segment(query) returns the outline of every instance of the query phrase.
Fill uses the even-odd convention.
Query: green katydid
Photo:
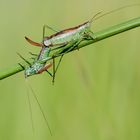
[[[101,14],[101,12],[98,13],[91,18],[91,20],[77,26],[60,31],[58,31],[47,25],[43,27],[43,39],[42,43],[37,43],[26,37],[25,38],[29,43],[35,46],[41,47],[42,48],[39,55],[38,56],[37,60],[35,60],[33,64],[26,68],[25,69],[25,77],[28,77],[32,75],[39,74],[45,71],[47,71],[48,68],[52,66],[52,63],[45,65],[49,58],[50,60],[49,55],[50,51],[58,49],[63,48],[61,52],[61,57],[57,67],[56,70],[53,67],[53,83],[56,71],[57,70],[61,60],[62,60],[63,55],[72,50],[78,48],[77,46],[84,40],[91,39],[95,39],[97,38],[93,36],[93,32],[90,29],[91,23],[96,20],[106,15],[120,10],[125,8],[135,6],[139,6],[140,4],[134,4],[132,5],[127,5],[113,10],[103,14],[97,17],[97,15]],[[45,29],[46,27],[56,32],[56,33],[50,36],[45,37]],[[54,67],[54,63],[53,61],[53,65]]]

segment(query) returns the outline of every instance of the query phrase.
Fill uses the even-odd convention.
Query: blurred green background
[[[28,81],[32,86],[35,91],[49,122],[53,135],[51,137],[38,106],[30,91],[35,132],[33,135],[27,96],[27,85],[26,85],[23,71],[4,80],[0,81],[0,140],[86,140],[136,140],[140,139],[140,38],[140,29],[137,28],[88,46],[65,56],[56,76],[55,85],[52,85],[50,77],[45,73],[29,78]],[[100,11],[106,12],[124,5],[138,3],[140,0],[75,0],[11,0],[0,0],[0,69],[11,66],[16,63],[21,61],[16,52],[20,53],[27,58],[29,58],[28,52],[38,53],[40,49],[32,46],[25,41],[24,37],[25,35],[38,42],[41,41],[42,35],[42,25],[47,24],[58,29],[62,29],[75,26],[84,22],[92,17],[96,13]],[[131,7],[109,15],[102,18],[92,24],[92,31],[98,31],[121,22],[140,16],[140,7]],[[51,34],[51,30],[47,30],[47,34]]]

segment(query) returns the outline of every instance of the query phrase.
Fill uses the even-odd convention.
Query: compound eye
[[[52,43],[48,40],[44,40],[44,45],[46,46],[50,46],[51,44]]]

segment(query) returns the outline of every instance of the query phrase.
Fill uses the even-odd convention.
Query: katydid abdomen
[[[69,43],[69,42],[75,40],[73,41],[79,40],[79,37],[80,39],[83,34],[84,36],[84,33],[88,30],[89,30],[90,23],[89,22],[85,22],[84,24],[79,25],[75,27],[60,31],[61,32],[57,32],[57,33],[50,36],[44,38],[43,43],[46,47],[49,46],[47,47],[52,47],[62,45]]]

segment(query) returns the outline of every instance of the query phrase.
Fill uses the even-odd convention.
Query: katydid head
[[[19,65],[25,69],[25,78],[26,78],[33,75],[37,74],[37,73],[44,65],[44,64],[36,62],[35,62],[32,64],[21,55],[22,54],[17,53],[21,59],[22,59],[29,65],[27,67],[23,66],[19,63]]]
[[[43,66],[44,68],[44,64],[39,63],[35,62],[34,64],[30,66],[25,69],[25,78],[26,78],[33,75],[38,74],[38,72]]]
[[[26,78],[35,74],[36,74],[36,71],[31,67],[27,67],[25,70],[25,78]]]
[[[52,44],[50,40],[46,38],[44,38],[43,41],[44,46],[47,46],[45,47],[50,46],[52,45]]]

